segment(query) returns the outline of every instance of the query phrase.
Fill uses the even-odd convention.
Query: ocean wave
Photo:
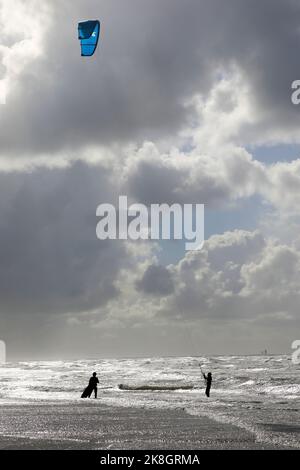
[[[268,422],[276,422],[294,423],[300,406],[300,389],[299,366],[293,366],[287,356],[278,357],[250,356],[222,356],[206,358],[202,357],[194,358],[190,356],[177,358],[134,358],[93,360],[26,362],[11,363],[0,366],[0,403],[35,403],[48,401],[76,403],[94,370],[98,372],[100,383],[98,396],[102,403],[111,406],[140,406],[154,408],[168,408],[185,407],[189,409],[206,410],[212,417],[221,414],[227,419],[234,418],[237,425],[248,427],[262,433],[263,438],[268,435],[271,442],[276,437],[271,429],[257,429],[255,423],[261,422],[263,416],[268,416]],[[209,400],[204,396],[205,384],[199,368],[199,363],[203,364],[206,371],[211,370],[213,374],[211,396]],[[118,388],[119,383],[128,386],[128,392]],[[299,434],[291,437],[299,442]],[[89,406],[95,406],[94,402],[89,402]]]
[[[125,384],[119,384],[118,387],[120,390],[135,391],[167,391],[186,390],[190,390],[194,388],[194,386],[192,385],[176,384],[178,385],[171,385],[163,384],[165,385],[155,384],[131,385]]]

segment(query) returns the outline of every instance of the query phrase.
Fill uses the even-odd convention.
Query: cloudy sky
[[[228,354],[257,353],[266,348],[273,353],[291,353],[291,343],[300,336],[299,308],[300,304],[300,108],[291,103],[291,83],[300,78],[300,0],[45,0],[0,0],[0,97],[6,96],[6,104],[0,105],[0,339],[6,340],[10,359],[43,359],[121,356]],[[205,203],[205,244],[201,251],[185,252],[181,242],[96,240],[96,207],[103,202],[117,204],[120,194],[127,195],[130,201],[144,203]],[[88,19],[100,19],[101,37],[97,53],[91,58],[81,58],[76,23]]]

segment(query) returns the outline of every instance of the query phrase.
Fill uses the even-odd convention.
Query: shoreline
[[[256,436],[251,432],[235,425],[219,422],[204,416],[194,416],[189,414],[183,409],[168,410],[139,408],[111,407],[101,404],[100,399],[97,404],[83,403],[74,404],[50,403],[41,403],[13,405],[8,404],[0,405],[0,449],[23,450],[27,449],[42,450],[85,450],[165,449],[174,450],[195,450],[214,449],[218,450],[235,449],[259,450],[282,449],[288,448],[256,441]]]

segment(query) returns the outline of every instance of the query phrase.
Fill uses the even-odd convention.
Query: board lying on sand
[[[93,390],[94,389],[90,386],[87,386],[84,390],[81,396],[81,398],[89,398]]]
[[[192,385],[179,385],[181,384],[173,385],[140,385],[135,386],[133,385],[119,384],[118,386],[120,390],[131,390],[136,391],[134,390],[140,391],[138,390],[144,391],[148,391],[146,390],[153,391],[160,390],[164,391],[164,390],[168,391],[179,390],[190,390],[194,388],[194,386]]]

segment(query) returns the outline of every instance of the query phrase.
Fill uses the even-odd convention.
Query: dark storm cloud
[[[195,203],[196,200],[211,206],[221,204],[229,200],[234,192],[226,180],[220,178],[205,174],[205,169],[196,180],[194,184],[188,182],[195,169],[196,162],[192,162],[190,167],[186,168],[179,168],[173,167],[161,161],[151,161],[151,155],[147,160],[141,160],[128,176],[126,183],[132,194],[137,200],[145,204],[155,203],[160,204],[162,201],[169,204],[178,203]]]
[[[22,152],[56,150],[66,146],[75,147],[96,142],[109,142],[155,135],[162,135],[181,124],[185,113],[182,104],[183,97],[190,95],[195,88],[195,82],[199,82],[199,60],[192,45],[198,27],[195,19],[187,13],[183,15],[178,3],[172,9],[169,2],[162,6],[158,1],[151,2],[131,0],[120,3],[108,1],[72,2],[72,9],[69,2],[54,2],[53,24],[46,36],[45,50],[42,58],[36,60],[25,69],[12,92],[1,127],[1,148],[6,151],[17,149]],[[81,58],[77,36],[77,21],[90,15],[98,17],[102,20],[101,40],[96,56],[91,59]],[[180,32],[184,30],[184,25],[191,20],[194,26],[186,32],[184,41]]]
[[[146,139],[164,136],[183,126],[190,117],[184,101],[196,93],[208,91],[213,84],[212,78],[220,66],[228,70],[234,63],[240,67],[251,88],[253,102],[268,121],[267,125],[298,126],[297,111],[290,103],[290,83],[299,76],[299,63],[300,37],[299,33],[300,13],[299,4],[292,0],[226,0],[186,0],[162,0],[85,1],[49,2],[52,9],[52,23],[45,36],[44,53],[25,68],[12,88],[5,114],[1,114],[0,139],[2,152],[46,152],[68,147],[75,148],[93,143],[110,143],[114,141]],[[77,34],[77,21],[89,17],[98,17],[102,22],[101,41],[95,57],[87,59],[80,56]]]
[[[147,294],[151,294],[155,296],[165,296],[170,294],[174,291],[174,287],[172,278],[171,274],[168,269],[163,266],[156,265],[152,265],[147,268],[141,280],[139,280],[136,284],[137,289]]]
[[[110,187],[110,175],[103,167],[92,168],[78,162],[66,169],[54,170],[45,169],[26,174],[1,175],[0,182],[0,303],[2,312],[38,312],[42,313],[55,312],[82,311],[99,307],[118,295],[114,282],[120,268],[126,265],[126,253],[123,245],[117,241],[100,241],[96,239],[96,206],[102,202],[114,202]]]

